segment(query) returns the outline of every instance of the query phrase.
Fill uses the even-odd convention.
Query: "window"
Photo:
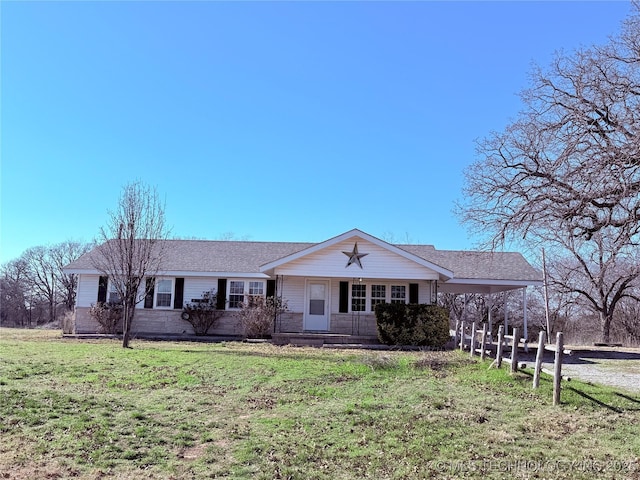
[[[366,285],[358,283],[352,285],[352,306],[351,308],[353,312],[362,311],[366,311]]]
[[[406,303],[406,286],[393,286],[392,284],[391,289],[391,302],[389,303]]]
[[[239,309],[244,300],[244,281],[230,281],[229,294],[229,308]]]
[[[258,281],[253,281],[249,282],[249,295],[264,295],[264,282]]]
[[[349,312],[367,312],[371,313],[375,312],[376,305],[384,303],[398,303],[403,304],[407,303],[409,292],[409,285],[394,285],[378,283],[369,285],[358,281],[350,283],[350,295],[348,288],[340,292],[341,298],[348,295],[343,312],[346,312],[349,304],[351,306]]]
[[[371,310],[375,312],[375,305],[386,302],[386,285],[371,285]]]
[[[115,303],[113,304],[121,303],[121,299],[116,287],[116,282],[114,281],[109,281],[109,286],[108,303]]]
[[[161,308],[171,308],[172,292],[173,289],[172,280],[168,279],[164,279],[162,280],[158,280],[156,284],[156,307]]]
[[[228,282],[229,287],[228,294],[228,309],[238,309],[242,308],[242,304],[246,301],[250,302],[252,297],[265,296],[265,281],[254,281],[232,280]]]

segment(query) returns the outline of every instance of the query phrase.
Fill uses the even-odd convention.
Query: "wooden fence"
[[[495,352],[495,361],[491,364],[500,369],[502,362],[509,364],[511,373],[516,373],[520,369],[526,368],[526,364],[518,362],[518,354],[521,343],[524,351],[528,351],[528,345],[526,339],[519,337],[517,328],[513,329],[513,335],[505,335],[503,326],[499,327],[497,342],[495,346],[488,338],[487,326],[484,322],[482,330],[477,330],[475,322],[471,324],[471,335],[465,335],[465,321],[457,322],[454,337],[455,344],[462,351],[468,347],[471,358],[478,354],[483,361],[487,354],[491,355]],[[553,404],[557,406],[560,402],[561,380],[570,381],[570,377],[562,376],[563,355],[571,355],[572,351],[564,349],[563,332],[557,333],[555,346],[546,345],[546,336],[543,330],[539,336],[533,378],[533,388],[537,389],[539,385],[541,372],[547,373],[553,377],[554,384],[553,395]],[[553,372],[542,367],[544,351],[555,352]],[[505,358],[504,354],[505,346],[511,346],[511,356]]]

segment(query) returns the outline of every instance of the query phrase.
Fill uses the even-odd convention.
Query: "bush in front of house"
[[[245,338],[269,338],[273,330],[274,320],[278,314],[282,313],[288,310],[288,302],[282,298],[274,297],[248,296],[242,304],[238,315],[240,322],[240,326],[242,333]]]
[[[391,304],[386,303],[377,305],[375,310],[379,342],[389,345],[402,345],[425,346],[433,348],[442,348],[449,340],[449,316],[447,310],[436,305],[416,304]]]
[[[98,302],[96,305],[92,304],[88,312],[90,317],[98,323],[98,333],[109,334],[115,334],[122,331],[123,306],[119,303]]]
[[[205,291],[200,299],[194,299],[190,302],[185,304],[181,316],[183,320],[191,324],[193,328],[195,335],[202,336],[207,335],[212,328],[216,325],[224,313],[224,310],[218,309],[217,300],[217,294],[213,291]]]

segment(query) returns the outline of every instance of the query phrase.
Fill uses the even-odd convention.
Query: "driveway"
[[[582,381],[615,387],[636,393],[640,393],[640,348],[619,348],[572,346],[566,346],[564,348],[572,351],[572,355],[564,355],[563,359],[562,374]],[[545,352],[543,359],[543,368],[553,371],[554,352]],[[523,355],[521,361],[525,361],[529,367],[533,367],[535,363],[535,349],[533,353]]]

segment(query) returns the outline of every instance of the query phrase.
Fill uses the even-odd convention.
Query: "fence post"
[[[496,363],[497,369],[501,367],[503,351],[504,335],[504,326],[500,324],[498,332],[498,341],[496,355]]]
[[[474,321],[472,324],[471,336],[470,345],[470,355],[472,358],[475,354],[475,348],[476,340],[475,342],[476,330],[476,324]]]
[[[534,372],[533,383],[533,388],[536,389],[539,387],[540,376],[542,365],[543,356],[545,347],[545,338],[546,336],[544,330],[539,333],[538,351],[537,352]]]
[[[463,321],[460,322],[461,326],[461,331],[460,329],[461,337],[459,347],[462,352],[464,348],[464,341],[465,341],[464,337],[465,335],[464,334],[465,322]]]
[[[563,333],[558,331],[557,336],[556,347],[554,363],[554,379],[553,402],[553,406],[560,404],[561,382],[562,374],[561,376],[562,363],[562,359],[564,347],[563,340]]]
[[[518,329],[514,327],[513,332],[512,350],[511,355],[511,370],[510,368],[511,373],[516,373],[518,370],[518,343],[519,345]]]
[[[487,325],[488,324],[484,323],[481,338],[481,360],[485,360],[485,347],[487,336]]]

